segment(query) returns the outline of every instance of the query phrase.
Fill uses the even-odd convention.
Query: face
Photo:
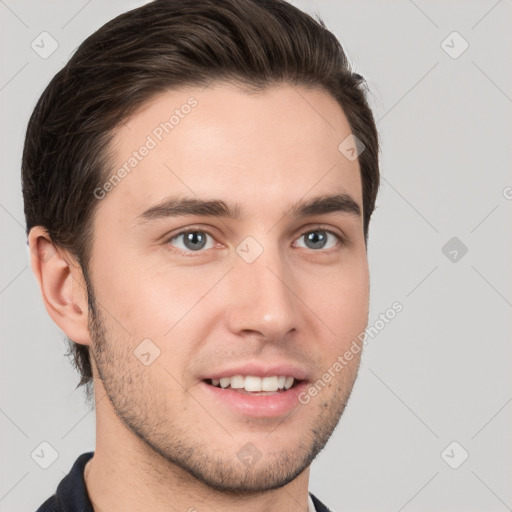
[[[112,178],[96,193],[98,202],[93,225],[94,239],[89,267],[96,312],[90,319],[95,386],[105,390],[106,397],[101,404],[101,414],[124,439],[136,438],[148,453],[178,467],[209,486],[230,493],[251,493],[283,486],[305,471],[329,438],[342,413],[353,386],[359,364],[360,351],[352,350],[354,356],[340,368],[336,364],[366,327],[368,312],[368,270],[362,218],[362,193],[358,161],[347,159],[337,147],[351,132],[347,121],[337,102],[325,91],[284,85],[251,95],[227,84],[214,84],[204,89],[194,88],[162,94],[127,121],[115,135]]]

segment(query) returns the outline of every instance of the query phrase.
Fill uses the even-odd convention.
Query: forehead
[[[361,204],[361,185],[358,161],[347,159],[337,147],[352,132],[343,110],[332,96],[323,90],[282,84],[256,93],[248,93],[232,85],[218,83],[207,87],[168,91],[155,97],[121,126],[114,136],[112,171],[107,193],[100,205],[100,209],[120,211],[134,218],[144,210],[168,196],[178,194],[206,199],[215,198],[236,198],[237,203],[247,205],[248,213],[255,208],[268,208],[269,214],[277,203],[288,200],[291,204],[309,194],[322,195],[343,190]]]

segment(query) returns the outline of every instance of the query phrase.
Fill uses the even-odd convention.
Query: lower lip
[[[252,395],[241,393],[229,388],[224,389],[213,386],[203,381],[201,384],[205,390],[215,401],[228,407],[236,412],[245,416],[267,418],[284,416],[288,414],[296,407],[300,404],[298,397],[307,387],[307,382],[303,381],[288,390],[271,395]]]

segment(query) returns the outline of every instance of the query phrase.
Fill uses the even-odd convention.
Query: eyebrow
[[[229,204],[222,200],[203,200],[196,198],[188,197],[170,196],[145,211],[135,219],[137,224],[146,223],[153,220],[190,215],[218,217],[232,219],[242,219],[242,206],[238,203]],[[361,209],[358,203],[347,193],[339,193],[331,195],[325,195],[306,200],[300,200],[291,208],[291,213],[294,217],[301,218],[310,216],[337,213],[346,214],[361,217]]]

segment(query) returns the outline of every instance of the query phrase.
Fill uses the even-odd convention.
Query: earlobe
[[[30,250],[31,266],[39,286],[46,309],[53,320],[73,342],[87,345],[91,343],[88,325],[88,307],[86,286],[80,266],[69,252],[54,245],[51,240],[46,229],[41,226],[31,228],[28,238]]]

